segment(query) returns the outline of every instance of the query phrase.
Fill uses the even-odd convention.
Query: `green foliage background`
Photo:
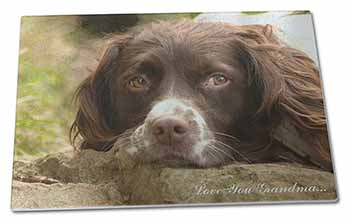
[[[72,74],[70,70],[74,55],[71,45],[66,37],[70,33],[76,31],[73,24],[69,23],[72,18],[56,17],[23,17],[21,25],[21,34],[17,99],[15,151],[16,156],[23,155],[38,155],[47,153],[60,148],[67,147],[67,129],[73,116],[73,110],[70,105],[70,100],[73,84],[69,81]]]

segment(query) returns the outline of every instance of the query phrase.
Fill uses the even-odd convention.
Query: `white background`
[[[0,92],[0,216],[0,222],[124,222],[143,222],[147,221],[158,222],[177,222],[181,221],[202,222],[219,222],[223,221],[238,222],[259,222],[263,221],[274,222],[345,222],[350,220],[350,165],[350,149],[349,145],[350,135],[350,99],[350,73],[349,69],[350,61],[349,51],[350,33],[350,6],[345,5],[350,1],[320,0],[309,1],[277,0],[242,0],[238,1],[232,0],[225,1],[215,0],[176,0],[171,1],[161,0],[140,0],[108,1],[98,0],[94,1],[80,0],[58,1],[48,0],[38,1],[34,0],[30,1],[5,0],[1,2],[0,23]],[[115,210],[81,211],[68,211],[29,213],[11,213],[10,206],[11,174],[13,154],[13,149],[15,118],[15,108],[20,22],[21,15],[72,14],[119,13],[165,12],[218,11],[286,10],[312,10],[314,15],[324,86],[326,95],[337,178],[340,197],[340,202],[336,204],[260,205],[246,206],[212,207]]]

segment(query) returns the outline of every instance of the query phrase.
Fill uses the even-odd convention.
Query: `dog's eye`
[[[217,87],[222,86],[229,82],[229,79],[222,73],[214,73],[214,75],[213,73],[207,81],[206,84],[207,87]]]
[[[138,76],[136,77],[135,77],[130,80],[129,80],[127,84],[129,89],[138,91],[147,90],[148,88],[148,83],[145,78],[141,77],[142,76]]]

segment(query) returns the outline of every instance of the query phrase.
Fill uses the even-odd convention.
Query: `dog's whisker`
[[[227,154],[228,153],[223,153],[223,151],[216,146],[215,146],[211,144],[209,146],[212,152],[215,152],[213,153],[217,154],[217,160],[218,158],[220,162],[224,162],[226,160],[223,158],[227,157],[231,158],[229,159],[232,160],[232,156]]]
[[[213,149],[217,150],[218,151],[222,154],[231,158],[231,159],[235,159],[234,158],[232,155],[232,154],[227,153],[224,149],[225,148],[220,148],[220,145],[210,144],[208,145]]]
[[[207,150],[208,154],[215,160],[219,160],[217,161],[221,162],[223,161],[222,155],[217,151],[213,148],[211,148]]]
[[[218,140],[214,140],[213,143],[216,144],[214,143],[221,145],[226,148],[232,151],[238,155],[246,161],[246,162],[251,163],[251,161],[249,159],[236,149],[229,145],[223,142]]]
[[[213,134],[221,136],[227,138],[229,138],[239,143],[240,141],[238,138],[234,137],[234,136],[219,132],[212,132]]]
[[[222,132],[217,131],[213,131],[209,128],[205,127],[203,129],[210,132],[211,133],[217,136],[220,136],[231,139],[237,142],[238,143],[241,141],[236,137],[232,135]]]
[[[234,139],[225,137],[220,135],[214,135],[214,139],[219,141],[226,142],[228,143],[229,141],[230,145],[231,145],[235,147],[239,147],[241,144],[241,143]]]
[[[230,160],[236,161],[234,157],[235,156],[233,156],[222,149],[221,149],[218,147],[212,144],[211,145],[209,144],[210,145],[209,147],[214,151],[218,152],[218,153],[227,157],[231,159]]]
[[[214,152],[216,151],[208,149],[207,152],[207,153],[215,159],[221,159],[215,155]]]

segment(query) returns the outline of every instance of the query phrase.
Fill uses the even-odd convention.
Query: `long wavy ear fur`
[[[114,131],[113,126],[112,107],[112,99],[110,95],[113,88],[110,81],[113,75],[117,75],[117,64],[118,56],[123,47],[130,38],[130,36],[117,36],[112,39],[104,53],[97,68],[93,74],[85,79],[78,88],[75,95],[75,99],[78,105],[78,110],[74,121],[70,130],[70,136],[71,144],[77,149],[89,149],[104,150],[110,146]]]
[[[318,68],[313,61],[304,53],[299,50],[291,48],[281,42],[274,34],[270,25],[265,26],[259,25],[251,25],[249,26],[240,26],[236,28],[237,44],[239,47],[239,52],[248,72],[250,85],[256,89],[259,95],[256,95],[258,104],[256,115],[261,116],[272,122],[278,123],[282,119],[287,119],[295,126],[303,140],[309,143],[310,148],[304,148],[311,151],[309,153],[314,155],[313,159],[317,161],[321,167],[328,170],[332,169],[326,122],[321,84]]]

